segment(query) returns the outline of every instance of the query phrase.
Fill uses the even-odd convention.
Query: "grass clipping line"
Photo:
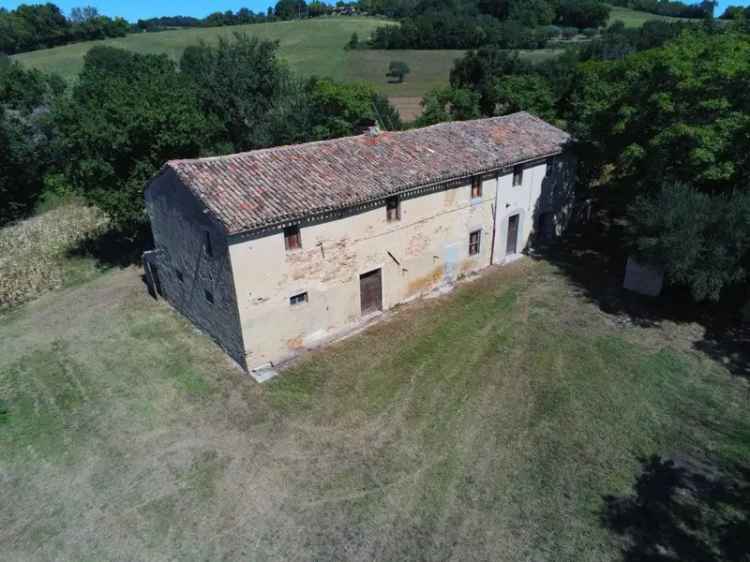
[[[71,272],[71,260],[69,253],[80,243],[106,228],[109,220],[102,211],[94,207],[71,203],[19,222],[0,230],[0,310],[25,302],[47,291],[61,287],[66,284],[68,276]]]

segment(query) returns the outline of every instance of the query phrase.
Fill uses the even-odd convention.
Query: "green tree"
[[[201,112],[198,98],[186,77],[180,74],[166,55],[142,55],[110,47],[93,47],[85,57],[84,66],[70,99],[56,106],[54,119],[59,133],[64,172],[69,184],[109,214],[113,221],[127,234],[136,235],[144,225],[143,192],[145,184],[167,160],[199,156],[204,139],[213,137],[212,125]]]
[[[22,217],[32,210],[42,191],[44,170],[47,159],[47,139],[39,135],[39,125],[32,116],[23,116],[18,112],[5,110],[0,104],[0,225]]]
[[[49,108],[65,89],[65,83],[58,77],[45,75],[37,70],[28,70],[6,58],[0,59],[0,224],[19,218],[31,212],[42,191],[45,175],[50,167],[53,154],[51,148],[53,132],[49,122]]]
[[[312,138],[323,139],[351,135],[357,133],[362,123],[375,120],[383,129],[398,129],[402,125],[397,113],[383,96],[378,95],[371,85],[360,83],[341,83],[328,79],[318,79],[314,78],[309,81],[307,89],[307,98],[312,118]]]
[[[724,288],[746,280],[750,259],[750,192],[742,191],[712,195],[701,192],[690,186],[677,184],[663,187],[653,195],[639,197],[629,209],[629,230],[634,252],[643,260],[664,267],[666,276],[671,282],[689,287],[696,300],[718,300]]]
[[[547,120],[553,120],[555,116],[554,105],[555,100],[552,89],[546,79],[538,75],[531,74],[527,75],[511,75],[496,80],[494,88],[495,114],[503,115],[520,111],[527,111]]]
[[[220,38],[217,45],[203,44],[186,48],[180,61],[180,69],[193,83],[198,94],[203,110],[217,120],[223,128],[223,137],[231,143],[231,150],[242,151],[274,144],[275,133],[270,125],[269,117],[275,105],[287,96],[286,88],[291,84],[288,70],[277,57],[278,44],[235,33],[231,40]]]
[[[347,49],[354,50],[359,48],[359,39],[358,35],[355,31],[351,36],[349,41],[346,46]]]
[[[560,0],[558,11],[558,20],[561,25],[573,27],[580,29],[587,28],[598,28],[606,25],[609,18],[610,10],[610,6],[600,0]]]
[[[406,75],[410,73],[410,69],[407,63],[400,61],[391,61],[386,76],[396,78],[399,82],[403,82]]]
[[[750,137],[750,93],[746,80],[750,73],[750,36],[733,32],[702,32],[694,30],[665,45],[610,62],[588,62],[582,65],[574,81],[568,119],[578,143],[583,178],[594,178],[604,170],[609,170],[608,184],[633,198],[640,197],[631,214],[634,224],[630,232],[630,242],[652,262],[658,262],[666,269],[668,281],[688,285],[697,299],[718,298],[723,288],[738,281],[745,271],[740,265],[748,260],[742,217],[735,215],[731,208],[747,209],[745,202],[750,185],[750,156],[745,148]],[[682,246],[691,243],[690,257],[679,258]],[[690,241],[685,237],[692,227],[702,229]],[[675,207],[674,213],[665,211],[667,205]],[[678,205],[681,194],[686,200]]]
[[[479,105],[480,95],[469,89],[450,87],[431,91],[422,100],[423,112],[416,122],[417,126],[425,126],[447,121],[475,119],[481,116]]]
[[[513,19],[526,26],[550,25],[554,20],[556,15],[555,11],[555,7],[549,0],[515,0],[511,2],[509,12],[509,18]]]
[[[285,20],[297,19],[306,17],[307,13],[307,6],[304,0],[279,0],[276,5],[274,11],[275,17]]]

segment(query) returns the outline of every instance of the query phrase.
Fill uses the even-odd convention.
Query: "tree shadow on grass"
[[[626,562],[696,562],[721,561],[744,562],[750,561],[750,467],[721,467],[717,464],[697,462],[685,459],[664,459],[655,455],[642,461],[641,472],[636,481],[633,495],[618,497],[606,496],[601,518],[603,526],[620,536],[624,542],[623,557]]]
[[[605,210],[599,210],[588,222],[576,225],[561,239],[548,242],[535,242],[531,256],[536,259],[543,259],[557,266],[580,292],[604,312],[611,316],[618,325],[628,326],[657,327],[665,320],[677,323],[696,323],[704,328],[703,338],[693,344],[694,348],[705,353],[735,375],[750,378],[750,325],[741,323],[739,311],[741,306],[750,296],[747,291],[739,290],[720,303],[695,303],[686,289],[667,286],[659,297],[647,297],[622,289],[627,257],[623,241],[625,225],[624,221],[611,215]]]
[[[117,267],[122,268],[141,263],[141,258],[144,251],[154,245],[148,229],[139,229],[136,233],[128,232],[115,228],[111,228],[101,232],[94,236],[83,240],[69,251],[68,255],[74,257],[89,257],[95,260],[98,266],[105,268]]]

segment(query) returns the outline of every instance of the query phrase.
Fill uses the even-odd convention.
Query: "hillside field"
[[[419,103],[423,95],[431,89],[447,85],[450,70],[455,60],[464,54],[461,50],[364,50],[349,51],[344,48],[353,33],[357,33],[361,40],[366,40],[376,27],[394,23],[383,19],[360,17],[339,17],[216,28],[194,28],[153,33],[132,34],[124,38],[81,43],[16,55],[16,59],[27,65],[48,72],[55,72],[72,81],[82,67],[84,54],[94,45],[109,45],[142,53],[166,53],[175,60],[179,59],[185,47],[204,41],[214,41],[220,36],[229,37],[236,32],[249,34],[260,38],[279,41],[281,55],[295,71],[307,76],[314,75],[329,77],[342,81],[366,81],[388,96],[407,120],[415,118],[421,111]],[[391,60],[400,60],[409,64],[411,72],[402,84],[391,83],[385,75]],[[539,60],[559,53],[555,48],[531,51],[521,51],[521,55],[532,60]]]
[[[352,17],[334,18],[317,18],[307,20],[209,28],[190,28],[152,33],[131,34],[123,38],[79,43],[16,55],[15,58],[25,64],[47,72],[54,72],[72,80],[82,68],[84,54],[94,45],[107,45],[127,49],[141,53],[165,53],[175,60],[179,59],[185,47],[204,41],[211,42],[220,37],[230,37],[235,33],[244,33],[261,38],[279,41],[281,54],[296,71],[345,80],[345,45],[355,31],[361,39],[366,39],[376,27],[390,23],[379,18]]]
[[[144,53],[165,53],[175,60],[179,59],[184,48],[202,41],[211,42],[222,36],[229,37],[234,33],[245,33],[262,38],[279,41],[281,55],[294,70],[302,74],[324,76],[343,81],[363,80],[371,83],[381,92],[390,97],[406,119],[410,119],[420,112],[419,103],[422,96],[431,89],[447,85],[449,72],[455,60],[464,54],[461,50],[364,50],[348,51],[343,48],[353,33],[357,33],[361,41],[366,40],[377,26],[393,24],[392,21],[370,17],[333,17],[306,20],[214,28],[192,28],[154,33],[131,34],[123,38],[73,44],[55,48],[20,54],[13,57],[27,65],[48,72],[54,72],[72,81],[82,67],[84,54],[94,45],[109,45]],[[612,11],[611,20],[621,19],[629,26],[638,26],[651,19],[673,19],[616,7]],[[411,72],[402,84],[390,83],[385,74],[391,60],[401,60],[410,65]],[[555,48],[531,51],[521,51],[521,56],[534,60],[540,60],[560,53]]]
[[[609,20],[610,24],[618,20],[624,23],[626,27],[641,27],[645,22],[653,20],[668,21],[674,22],[681,21],[696,21],[691,19],[666,16],[659,15],[646,12],[638,11],[623,7],[616,6],[612,6]]]

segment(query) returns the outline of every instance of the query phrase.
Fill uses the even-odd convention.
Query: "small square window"
[[[206,290],[204,290],[204,293],[206,301],[212,304],[214,303],[214,299],[213,295],[210,291]]]
[[[521,186],[523,183],[523,166],[515,166],[513,170],[513,186]]]
[[[301,236],[300,227],[297,225],[291,226],[284,229],[284,233],[285,247],[287,251],[301,249]]]
[[[182,272],[178,269],[176,269],[175,272],[177,278],[180,283],[183,283],[184,281],[184,277]]]
[[[308,292],[304,292],[290,297],[290,305],[295,306],[303,304],[308,302]]]
[[[207,256],[212,257],[213,255],[213,251],[211,238],[210,233],[209,231],[204,231],[204,243],[205,249]]]
[[[482,182],[480,176],[475,176],[472,178],[471,193],[471,198],[473,199],[477,198],[481,198],[482,194]]]
[[[481,230],[477,230],[470,233],[469,246],[469,255],[476,255],[480,253],[481,234]]]
[[[388,222],[399,221],[401,217],[400,212],[400,199],[396,196],[395,197],[391,197],[386,200],[387,218]]]

